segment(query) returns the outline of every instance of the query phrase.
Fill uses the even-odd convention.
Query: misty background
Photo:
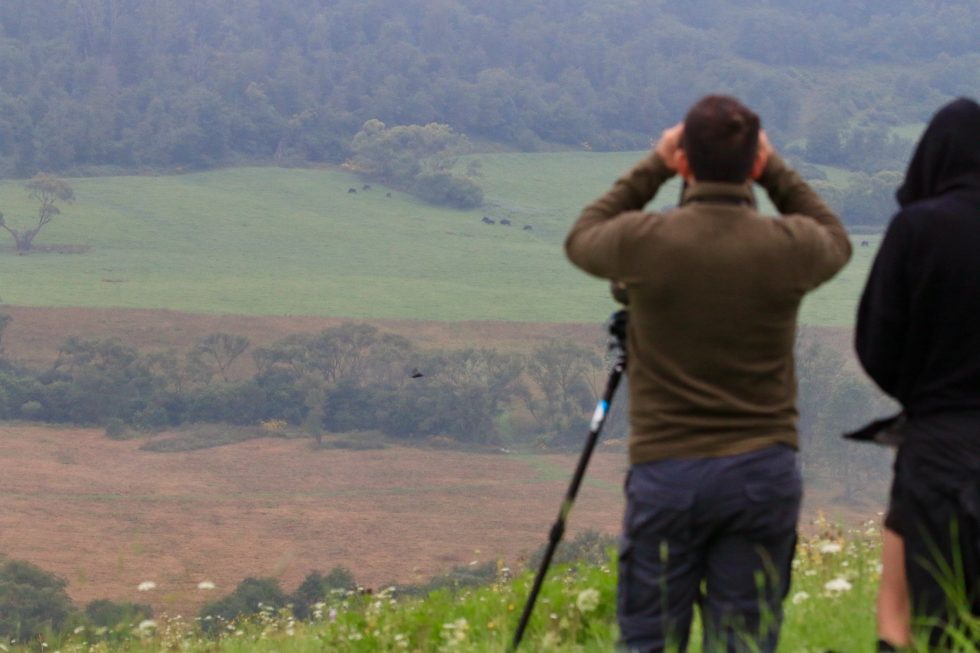
[[[0,618],[0,634],[23,638],[85,618],[94,624],[166,611],[235,616],[255,604],[301,606],[307,615],[331,591],[391,583],[406,595],[495,581],[507,559],[527,563],[546,532],[609,367],[602,322],[613,307],[605,286],[571,269],[561,251],[562,238],[583,204],[604,190],[703,94],[728,92],[758,112],[775,147],[841,214],[853,237],[856,258],[804,307],[797,347],[802,458],[809,496],[808,515],[826,512],[855,523],[877,517],[888,485],[890,452],[841,442],[839,433],[895,409],[857,368],[850,346],[855,305],[917,137],[939,105],[980,90],[980,2],[955,1],[490,0],[0,0],[0,272],[0,495],[7,503],[0,529],[0,608],[24,606],[29,586],[48,602],[38,615]],[[579,514],[580,549],[601,561],[618,525],[628,423],[621,389]],[[652,206],[673,205],[678,188],[671,185]]]

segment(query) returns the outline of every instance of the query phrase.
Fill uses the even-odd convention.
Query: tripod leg
[[[585,474],[586,469],[609,411],[608,410],[625,368],[625,354],[621,353],[608,378],[605,391],[598,404],[592,419],[589,435],[557,518],[550,532],[548,546],[537,573],[509,651],[516,651],[522,639],[546,574],[558,544],[563,536],[568,516],[571,510]]]

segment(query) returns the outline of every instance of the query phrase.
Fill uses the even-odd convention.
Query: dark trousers
[[[893,497],[900,509],[909,590],[916,626],[923,630],[932,648],[942,650],[952,647],[946,627],[965,630],[964,620],[980,618],[980,474],[976,469],[965,466],[959,469],[939,465],[912,452],[900,450],[897,461]]]
[[[782,619],[782,602],[788,591],[803,486],[794,449],[779,445],[745,454],[718,458],[664,460],[632,466],[625,487],[627,501],[619,561],[618,614],[622,645],[629,651],[685,650],[695,603],[700,606],[705,634],[704,651],[775,651]]]

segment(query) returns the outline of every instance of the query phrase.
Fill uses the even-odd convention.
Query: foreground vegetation
[[[83,623],[63,635],[39,636],[30,643],[12,641],[1,649],[15,652],[44,650],[68,653],[99,653],[177,650],[189,653],[261,651],[287,653],[326,650],[344,652],[409,651],[458,651],[503,652],[509,643],[528,592],[533,569],[512,578],[509,569],[499,562],[496,575],[486,585],[461,589],[443,588],[415,599],[393,587],[371,592],[358,588],[333,590],[322,597],[305,620],[296,618],[290,609],[257,604],[252,615],[219,621],[207,615],[194,618],[173,615],[99,628]],[[794,568],[794,581],[788,597],[780,651],[872,651],[875,638],[873,604],[880,571],[878,527],[870,521],[862,529],[845,532],[818,518],[816,534],[800,542]],[[615,623],[615,562],[614,557],[597,563],[580,562],[553,567],[539,599],[522,651],[611,651],[618,635]],[[952,650],[975,653],[979,623],[969,620],[956,632]],[[696,632],[691,650],[700,651]]]

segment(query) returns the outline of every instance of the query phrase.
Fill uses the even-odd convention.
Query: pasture
[[[134,176],[72,179],[78,200],[39,235],[36,245],[55,249],[17,257],[9,240],[0,241],[0,301],[12,305],[42,307],[149,308],[213,314],[330,316],[361,319],[490,320],[533,322],[597,322],[615,308],[604,283],[581,274],[565,260],[561,244],[566,231],[584,204],[597,196],[637,159],[640,153],[479,154],[487,203],[477,211],[439,209],[377,184],[365,191],[361,180],[341,169],[238,168],[171,176]],[[841,275],[807,301],[801,321],[810,325],[848,326],[875,247],[855,247],[855,259]],[[0,208],[12,225],[25,226],[36,210],[18,181],[0,182]],[[653,206],[676,204],[677,184],[661,192]],[[59,253],[56,246],[83,246],[87,251]],[[494,225],[481,223],[482,216],[492,217]]]

